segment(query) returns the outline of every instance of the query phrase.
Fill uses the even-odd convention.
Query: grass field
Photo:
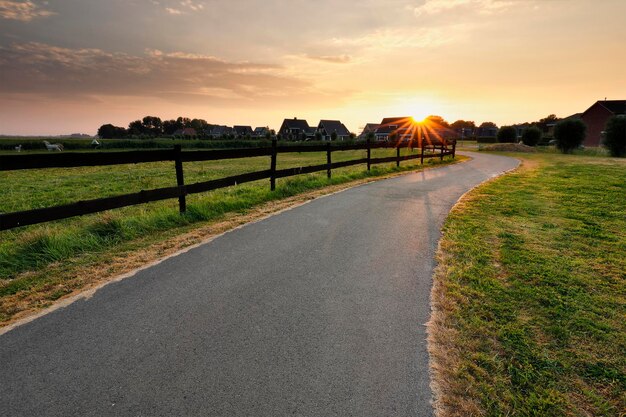
[[[447,220],[439,252],[439,266],[434,281],[433,296],[434,312],[429,328],[429,338],[439,416],[625,416],[626,403],[626,160],[592,157],[538,153],[513,155],[523,159],[523,166],[517,171],[474,189],[455,209]]]
[[[403,162],[399,169],[392,164],[374,166],[369,174],[364,165],[333,170],[333,178],[328,180],[325,173],[297,176],[277,181],[277,189],[272,193],[269,188],[269,179],[206,193],[188,196],[188,212],[182,217],[178,212],[178,202],[174,199],[0,232],[0,323],[9,320],[17,314],[34,307],[47,306],[50,302],[89,284],[90,280],[85,271],[101,270],[133,253],[204,225],[217,222],[231,214],[245,214],[254,207],[320,188],[402,171],[420,169],[418,160]],[[176,185],[174,164],[170,162],[146,164],[0,172],[0,177],[3,187],[0,212],[12,212],[134,192],[147,189]],[[192,183],[269,168],[269,157],[185,163],[185,183]],[[326,153],[293,154],[278,155],[278,169],[326,163]],[[333,162],[365,157],[365,151],[333,152]],[[394,149],[374,149],[371,157],[395,156]],[[438,159],[425,161],[425,167],[441,163]],[[407,154],[409,150],[403,148],[402,153]]]

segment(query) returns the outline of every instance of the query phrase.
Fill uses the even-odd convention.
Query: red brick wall
[[[587,126],[587,132],[586,137],[583,143],[584,146],[598,146],[601,144],[602,138],[601,132],[605,131],[606,124],[613,114],[600,104],[596,103],[582,115],[582,119]]]

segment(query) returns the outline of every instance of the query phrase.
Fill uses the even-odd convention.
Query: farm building
[[[583,143],[584,146],[598,146],[602,143],[604,130],[609,119],[616,115],[626,115],[626,100],[605,100],[603,101],[598,101],[580,115],[580,119],[587,125],[587,132],[586,137]]]

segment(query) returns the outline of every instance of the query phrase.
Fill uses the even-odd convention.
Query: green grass
[[[207,223],[218,221],[228,214],[237,213],[242,214],[259,205],[328,186],[396,172],[419,169],[419,160],[403,162],[399,169],[393,164],[376,165],[368,173],[363,165],[333,170],[333,177],[327,180],[325,172],[277,180],[277,190],[270,192],[268,179],[187,197],[188,209],[185,215],[178,214],[178,203],[175,199],[124,208],[111,211],[0,232],[0,322],[8,320],[22,308],[15,305],[20,298],[32,297],[34,293],[42,292],[45,300],[50,301],[74,290],[82,284],[66,282],[64,275],[72,275],[68,269],[103,264],[115,254],[137,250]],[[105,197],[149,189],[176,185],[174,164],[166,162],[118,166],[0,172],[0,181],[4,184],[3,197],[0,201],[0,212],[12,212],[69,203],[81,200]],[[184,163],[185,183],[192,183],[269,168],[269,157],[230,160]],[[326,163],[326,153],[279,154],[277,169]],[[365,151],[333,152],[333,162],[365,157]],[[395,156],[395,149],[377,149],[372,151],[372,157]],[[425,161],[426,167],[441,163],[438,158]],[[411,152],[404,148],[403,155]]]
[[[526,164],[520,170],[482,186],[470,193],[467,201],[451,214],[446,223],[440,251],[440,265],[433,297],[442,316],[434,320],[433,349],[439,369],[436,377],[443,391],[441,402],[446,415],[469,415],[479,411],[488,416],[621,416],[626,406],[626,161],[606,158],[538,154],[522,156]]]

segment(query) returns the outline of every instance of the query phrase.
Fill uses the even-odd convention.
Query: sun
[[[430,114],[430,107],[429,103],[423,102],[412,102],[406,106],[406,113],[404,114],[409,114],[416,123],[422,123]]]

